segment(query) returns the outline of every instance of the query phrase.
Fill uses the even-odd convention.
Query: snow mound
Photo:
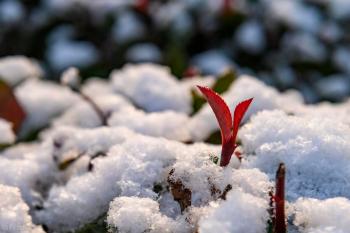
[[[127,197],[118,197],[111,202],[110,207],[108,213],[107,222],[111,229],[118,229],[111,232],[122,232],[137,233],[141,232],[160,233],[173,233],[188,232],[188,229],[186,229],[186,221],[178,222],[160,213],[159,207],[159,203],[149,198]]]
[[[137,110],[133,108],[126,108],[121,111],[113,113],[109,120],[108,124],[112,126],[123,126],[128,128],[138,133],[151,136],[159,137],[163,137],[174,140],[182,141],[184,142],[190,140],[189,130],[187,126],[189,121],[189,117],[185,114],[172,111],[168,110],[168,111],[148,113],[148,114],[141,110]]]
[[[4,119],[0,118],[0,145],[5,144],[11,144],[15,142],[16,137],[12,129],[12,124]]]
[[[199,221],[199,233],[210,233],[214,232],[231,233],[238,233],[242,232],[249,233],[266,233],[266,224],[269,216],[267,211],[268,207],[268,203],[266,199],[265,200],[240,191],[236,190],[229,193],[227,197],[227,200],[220,203],[215,203],[216,207],[210,214]]]
[[[266,196],[264,190],[258,190],[271,186],[266,176],[255,170],[235,172],[233,168],[228,168],[223,173],[223,168],[216,165],[209,160],[209,155],[218,153],[220,147],[203,144],[186,145],[175,141],[138,135],[130,135],[127,140],[110,148],[106,156],[93,159],[93,168],[91,172],[87,172],[78,176],[72,176],[64,186],[54,186],[50,191],[43,210],[36,212],[36,216],[39,222],[45,224],[54,230],[72,230],[92,221],[107,212],[110,201],[117,197],[128,196],[146,197],[153,199],[157,198],[159,194],[154,189],[156,185],[162,187],[163,192],[168,193],[166,188],[170,170],[175,169],[173,179],[180,179],[186,187],[192,189],[192,201],[197,207],[216,199],[210,195],[211,187],[207,177],[212,177],[211,181],[221,192],[229,183],[236,189],[240,189],[261,196]],[[162,194],[159,201],[162,214],[174,217],[180,214],[175,207],[176,203],[166,194]],[[86,139],[86,134],[81,135]]]
[[[43,72],[35,60],[27,58],[23,56],[9,56],[0,59],[0,78],[10,85],[13,86],[27,79],[32,78],[38,78],[42,76]]]
[[[44,233],[43,229],[37,226],[32,223],[32,219],[28,212],[29,212],[29,208],[23,200],[22,200],[20,192],[18,188],[7,186],[0,184],[0,204],[1,208],[0,215],[0,232],[3,233]]]
[[[33,200],[33,190],[36,184],[36,179],[40,173],[39,167],[37,163],[33,161],[28,160],[16,159],[9,159],[0,157],[0,184],[18,187],[21,191],[23,197],[27,202],[31,203]]]
[[[295,211],[295,217],[294,224],[301,228],[301,232],[306,233],[345,233],[349,231],[350,213],[350,203],[349,199],[339,197],[335,198],[323,200],[311,199],[302,198],[298,199],[294,205]]]
[[[65,126],[69,125],[79,127],[88,128],[92,128],[96,127],[101,126],[101,120],[98,114],[88,102],[84,100],[79,100],[73,105],[68,109],[60,116],[53,121],[53,126]],[[93,100],[99,107],[106,117],[110,116],[114,112],[118,112],[124,108],[134,108],[126,99],[119,95],[111,94],[102,94],[92,98]]]
[[[191,106],[191,96],[187,89],[180,85],[174,76],[172,76],[168,68],[157,65],[144,63],[139,65],[126,65],[123,69],[112,72],[111,79],[113,84],[114,90],[128,97],[138,106],[144,109],[144,110],[152,112],[157,111],[172,110],[186,113],[190,113],[192,111]]]
[[[21,129],[21,135],[24,135],[34,130],[37,130],[48,125],[51,120],[55,117],[60,114],[69,107],[77,100],[77,96],[71,92],[68,88],[49,82],[45,81],[33,80],[29,80],[15,89],[15,95],[27,114],[26,118],[23,125]]]
[[[349,168],[350,164],[350,144],[348,143],[350,139],[350,130],[348,126],[340,122],[336,122],[328,118],[290,116],[281,111],[276,110],[274,111],[266,111],[259,113],[251,119],[251,122],[247,124],[241,129],[240,134],[244,150],[249,156],[242,166],[251,167],[256,167],[267,173],[272,179],[280,162],[285,162],[287,170],[287,196],[292,200],[301,196],[319,198],[327,198],[339,196],[350,197],[350,185],[348,181],[350,178],[350,172]]]

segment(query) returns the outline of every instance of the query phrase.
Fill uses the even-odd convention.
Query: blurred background
[[[107,78],[111,70],[122,67],[125,63],[152,62],[162,64],[170,67],[173,74],[180,78],[194,74],[215,75],[230,67],[241,73],[251,74],[282,91],[291,88],[298,89],[309,103],[325,100],[336,102],[341,101],[350,95],[350,0],[152,0],[0,0],[0,59],[12,55],[24,55],[36,59],[45,71],[44,78],[57,80],[62,71],[71,66],[79,68],[84,78],[95,76]]]

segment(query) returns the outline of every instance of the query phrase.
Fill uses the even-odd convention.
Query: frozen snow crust
[[[41,129],[37,140],[30,143],[17,143],[9,122],[0,119],[1,144],[7,145],[0,152],[0,232],[8,233],[55,232],[83,232],[86,226],[98,226],[109,232],[136,233],[149,232],[190,233],[194,232],[205,233],[215,232],[232,233],[265,233],[269,217],[269,191],[274,189],[275,173],[279,163],[283,162],[286,166],[286,189],[288,221],[290,232],[309,233],[347,232],[350,224],[350,155],[349,100],[336,105],[325,103],[310,106],[304,104],[301,95],[295,91],[281,93],[250,76],[240,76],[222,95],[232,110],[242,100],[254,97],[254,102],[250,108],[238,135],[242,157],[241,162],[234,156],[228,166],[224,168],[215,164],[210,158],[220,155],[221,146],[205,143],[206,139],[219,129],[210,107],[206,104],[193,116],[191,92],[196,84],[212,86],[215,81],[213,77],[198,77],[188,80],[176,80],[166,67],[150,64],[126,65],[122,70],[113,71],[109,80],[93,78],[82,84],[79,91],[90,97],[99,107],[107,121],[103,127],[99,116],[93,108],[78,92],[59,84],[38,79],[24,79],[14,87],[14,92],[27,114],[18,139],[24,138],[32,132]],[[15,80],[18,75],[11,70],[6,78]],[[72,67],[66,75],[79,75]]]

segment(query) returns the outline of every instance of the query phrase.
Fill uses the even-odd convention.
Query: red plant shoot
[[[215,115],[220,127],[222,143],[222,149],[221,153],[220,166],[226,166],[228,165],[235,150],[237,146],[235,143],[240,123],[242,119],[253,99],[253,98],[245,100],[237,105],[234,111],[234,117],[233,119],[229,108],[223,99],[215,92],[211,89],[207,87],[197,86],[202,93],[205,97],[212,109]]]
[[[285,164],[281,163],[276,173],[276,190],[274,199],[275,201],[275,216],[274,233],[285,233],[287,232],[286,228],[285,213],[285,171],[286,173]]]

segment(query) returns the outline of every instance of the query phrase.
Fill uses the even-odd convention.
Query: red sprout
[[[286,169],[284,163],[280,163],[279,167],[276,173],[276,190],[274,199],[275,201],[275,217],[274,232],[277,233],[285,233],[287,232],[286,228],[285,213],[285,175]]]
[[[202,93],[205,97],[212,109],[215,115],[219,125],[221,131],[222,147],[220,163],[220,166],[227,166],[237,146],[235,143],[240,123],[242,119],[253,99],[252,98],[245,100],[237,105],[234,111],[234,117],[232,121],[232,116],[229,108],[223,99],[215,92],[211,89],[207,87],[197,86]]]

